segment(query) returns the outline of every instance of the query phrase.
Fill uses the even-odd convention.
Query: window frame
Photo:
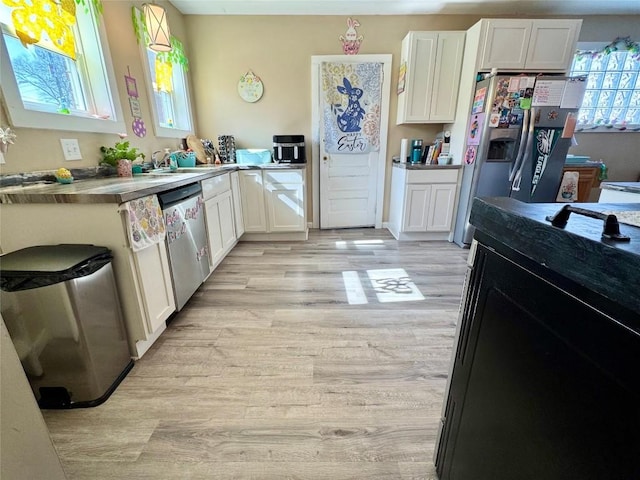
[[[102,15],[95,15],[92,4],[88,15],[92,15],[94,28],[88,29],[78,26],[81,31],[85,68],[94,70],[90,77],[101,75],[105,78],[106,90],[90,88],[84,92],[86,96],[92,96],[95,104],[95,97],[101,97],[100,102],[108,102],[111,106],[113,118],[101,118],[45,112],[25,109],[20,94],[13,68],[3,36],[0,40],[0,62],[2,66],[0,73],[1,89],[10,123],[15,127],[98,133],[117,133],[126,131],[126,127],[115,75],[110,52],[106,29]],[[93,35],[99,46],[94,42],[89,42],[94,46],[87,46],[86,35]],[[96,53],[100,53],[102,58],[101,62],[94,61]]]
[[[189,119],[190,129],[186,130],[163,127],[160,123],[158,111],[155,99],[155,93],[153,89],[153,82],[147,52],[148,48],[145,40],[146,32],[143,26],[140,32],[142,38],[138,38],[138,47],[143,70],[145,89],[152,116],[152,122],[155,136],[161,138],[185,138],[189,135],[193,134],[195,130],[195,124],[190,89],[190,78],[187,71],[181,65],[173,64],[173,70],[179,69],[182,73],[185,91],[184,98],[179,99],[176,103],[175,108],[184,108],[187,110],[185,117]],[[144,15],[137,7],[131,7],[135,10],[136,20],[141,26],[144,22]]]
[[[624,125],[618,124],[578,124],[576,127],[576,133],[636,133],[640,132],[640,124],[628,124]],[[576,56],[581,52],[590,52],[601,51],[611,43],[603,41],[604,42],[578,42],[571,64],[568,74],[573,76],[578,75],[584,75],[584,72],[578,72],[571,70]],[[604,70],[605,73],[610,70]],[[636,91],[635,87],[632,91]]]

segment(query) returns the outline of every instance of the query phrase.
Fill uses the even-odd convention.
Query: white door
[[[314,151],[320,160],[313,163],[313,169],[314,192],[314,226],[322,228],[335,228],[369,226],[381,228],[384,193],[384,183],[391,75],[391,55],[340,55],[336,56],[312,56],[312,72]],[[365,63],[381,63],[382,67],[379,132],[379,144],[375,150],[364,153],[353,153],[357,148],[347,153],[327,153],[325,141],[325,125],[323,115],[324,96],[321,65],[325,62],[353,65]],[[349,100],[349,104],[341,106],[346,111],[353,106],[352,99],[359,109],[359,96],[349,94],[346,83],[342,92]],[[358,85],[352,85],[353,90],[357,90]],[[362,105],[363,110],[367,111],[367,105]]]
[[[377,174],[379,152],[371,152],[367,154],[351,155],[329,154],[321,151],[322,158],[320,168],[321,173],[320,182],[321,191],[320,220],[320,228],[333,228],[371,226],[375,226]]]

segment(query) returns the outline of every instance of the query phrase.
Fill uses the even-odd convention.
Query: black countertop
[[[620,224],[621,233],[630,237],[632,241],[625,243],[601,240],[603,221],[571,213],[567,226],[563,229],[551,226],[545,217],[554,215],[564,205],[559,203],[543,204],[524,203],[510,198],[492,198],[474,199],[469,221],[478,230],[538,264],[547,268],[636,312],[640,312],[640,227]],[[640,204],[598,204],[577,204],[581,208],[601,212],[619,212],[640,211]]]

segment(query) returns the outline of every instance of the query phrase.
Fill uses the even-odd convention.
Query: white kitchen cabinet
[[[427,226],[426,230],[429,232],[450,232],[452,225],[455,202],[455,197],[457,189],[456,183],[448,183],[444,184],[432,184],[430,190],[429,204],[427,210]]]
[[[232,249],[236,242],[235,228],[233,222],[233,215],[232,196],[230,191],[205,201],[205,206],[207,229],[209,241],[211,268],[214,268],[222,261],[228,252]]]
[[[254,232],[260,233],[267,232],[267,223],[263,182],[261,170],[249,170],[240,172],[241,201],[245,232],[249,233]]]
[[[166,321],[175,310],[175,304],[165,243],[156,244],[137,252],[130,250],[125,224],[126,214],[120,211],[118,204],[100,204],[61,203],[57,204],[2,204],[2,223],[9,225],[20,225],[20,228],[0,228],[0,241],[3,251],[8,252],[29,246],[64,243],[90,244],[108,247],[113,255],[112,263],[132,356],[141,357],[166,328]]]
[[[582,20],[558,19],[482,19],[481,23],[482,33],[480,39],[480,49],[478,71],[489,71],[494,68],[502,70],[524,71],[555,71],[564,72],[568,70],[573,58]]]
[[[154,332],[161,327],[175,310],[175,302],[166,246],[164,242],[147,247],[139,252],[131,252],[132,260],[134,264],[140,302],[144,309],[146,326],[149,333]]]
[[[202,181],[203,196],[205,200],[205,211],[210,254],[209,256],[212,270],[219,264],[233,247],[237,240],[234,224],[233,202],[232,198],[231,181],[229,173],[210,178]]]
[[[425,232],[427,228],[427,216],[431,186],[429,185],[407,185],[405,196],[406,210],[403,219],[403,232]]]
[[[233,171],[230,175],[231,177],[231,186],[233,203],[234,219],[234,224],[236,237],[238,241],[245,231],[243,214],[242,209],[242,203],[239,176],[238,172]]]
[[[406,184],[405,203],[406,207],[403,222],[403,232],[449,232],[451,228],[456,189],[456,183],[449,183],[445,184]]]
[[[404,89],[398,96],[397,124],[416,123],[442,123],[454,120],[463,55],[465,36],[464,31],[434,32],[411,31],[407,34],[402,43],[401,68],[404,72]]]
[[[267,212],[268,227],[270,232],[299,232],[306,230],[306,223],[304,209],[304,184],[301,170],[295,171],[271,171],[265,170],[263,174]]]
[[[391,195],[388,228],[395,238],[401,240],[446,240],[451,232],[459,180],[459,168],[412,170],[394,166],[392,173]]]
[[[245,223],[245,240],[260,240],[279,239],[302,240],[306,239],[308,231],[306,221],[305,192],[305,169],[280,170],[275,169],[239,171],[240,179],[242,206]]]

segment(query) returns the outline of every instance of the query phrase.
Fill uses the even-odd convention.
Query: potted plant
[[[116,143],[113,147],[100,146],[100,151],[103,157],[102,163],[112,166],[117,167],[119,176],[132,176],[132,162],[139,158],[145,159],[145,155],[135,147],[131,147],[129,141],[121,141]]]

